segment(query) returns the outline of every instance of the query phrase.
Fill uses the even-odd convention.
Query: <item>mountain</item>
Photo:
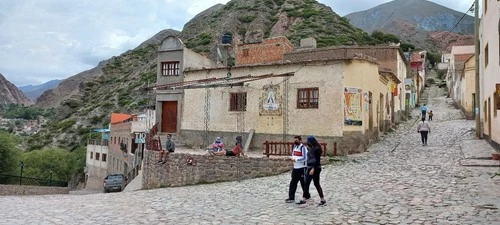
[[[5,78],[1,73],[0,75],[0,105],[13,104],[17,104],[30,105],[32,104],[31,100],[26,97],[16,86],[7,80]]]
[[[61,81],[62,80],[52,80],[45,83],[38,85],[30,85],[19,87],[19,91],[20,90],[28,97],[32,100],[34,101],[44,92],[57,86]]]
[[[473,43],[474,23],[474,17],[467,15],[460,21],[464,13],[455,11],[446,7],[424,0],[395,0],[367,10],[349,14],[345,16],[353,25],[360,28],[369,33],[371,33],[376,30],[396,35],[402,40],[413,44],[423,49],[440,50],[447,50],[453,45],[459,43],[468,44]],[[447,32],[453,29],[452,33]]]
[[[313,0],[232,0],[225,5],[219,4],[212,6],[194,17],[186,24],[181,32],[168,29],[160,32],[137,47],[122,54],[100,62],[97,67],[83,72],[64,80],[55,88],[47,91],[38,98],[36,105],[42,107],[53,107],[57,109],[53,119],[46,129],[33,136],[28,142],[28,150],[40,149],[48,145],[58,145],[63,148],[74,150],[85,145],[90,129],[108,126],[110,112],[137,113],[154,103],[154,94],[142,92],[144,86],[156,84],[157,62],[157,49],[162,40],[169,35],[176,35],[180,37],[188,48],[205,55],[215,61],[217,57],[217,42],[224,33],[232,33],[235,42],[253,43],[268,37],[287,36],[294,44],[298,45],[301,38],[312,37],[316,38],[318,47],[341,45],[372,44],[377,42],[365,32],[349,24],[347,20],[340,17],[328,7]]]

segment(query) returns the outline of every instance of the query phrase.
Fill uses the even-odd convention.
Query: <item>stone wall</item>
[[[266,141],[283,141],[283,134],[271,134],[255,133],[252,140],[250,144],[250,151],[259,151],[263,152],[263,143]],[[189,130],[181,130],[180,134],[182,138],[185,145],[198,148],[198,147],[202,146],[205,131]],[[214,141],[216,137],[221,137],[226,148],[231,148],[235,146],[235,140],[236,136],[241,135],[240,133],[228,132],[219,132],[209,131],[208,135],[210,142],[210,144]],[[338,146],[342,141],[342,137],[330,137],[316,136],[316,138],[319,142],[323,142],[327,143],[327,155],[334,155],[334,145],[336,141]],[[287,137],[287,141],[292,142],[295,135],[289,134]],[[248,137],[247,132],[243,137],[244,145]],[[304,134],[301,136],[304,142],[308,135]],[[340,154],[338,148],[337,150],[337,154]]]
[[[366,130],[364,134],[360,131],[348,131],[344,132],[343,140],[339,146],[338,144],[338,149],[339,155],[343,155],[361,153],[365,152],[369,147],[372,144],[378,141],[378,136],[379,134],[378,127],[374,127],[372,131]]]
[[[0,195],[41,195],[62,194],[68,194],[70,190],[66,187],[57,187],[37,186],[15,185],[0,185]]]
[[[164,187],[182,186],[227,181],[234,181],[276,175],[292,170],[292,162],[284,160],[283,158],[256,158],[234,157],[203,155],[197,155],[178,153],[170,154],[166,164],[160,164],[157,163],[159,153],[155,151],[146,151],[143,164],[143,188],[148,189]],[[192,157],[193,161],[192,165],[187,164],[188,157]]]

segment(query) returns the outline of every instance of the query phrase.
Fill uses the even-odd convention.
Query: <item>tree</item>
[[[9,174],[14,174],[17,169],[20,162],[19,160],[21,152],[16,146],[17,140],[14,136],[4,131],[0,131],[0,173]]]
[[[380,42],[385,44],[390,43],[399,43],[400,41],[399,37],[395,36],[396,35],[381,32],[381,31],[376,30],[372,32],[371,37],[378,40]]]
[[[400,49],[401,48],[403,52],[409,52],[411,50],[415,50],[415,46],[413,44],[409,43],[403,43],[400,45]]]
[[[24,172],[25,176],[30,177],[34,177],[44,179],[48,179],[52,170],[52,180],[67,181],[76,173],[82,172],[85,165],[85,151],[82,155],[82,149],[72,152],[61,149],[53,148],[49,149],[38,150],[25,153],[22,157],[25,165]]]

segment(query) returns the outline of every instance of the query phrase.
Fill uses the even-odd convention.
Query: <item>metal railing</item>
[[[267,141],[263,143],[263,146],[264,152],[262,153],[268,157],[271,156],[291,156],[293,149],[294,142],[277,142]],[[327,150],[327,144],[325,143],[319,143],[322,149],[322,156],[326,156]],[[334,155],[337,155],[337,144],[338,143],[334,142]]]
[[[38,178],[26,177],[19,176],[6,174],[0,174],[0,184],[13,185],[21,185],[42,186],[47,186],[62,187],[66,187],[68,186],[68,182],[52,180],[42,179]]]
[[[93,139],[89,139],[88,141],[88,145],[93,145],[104,146],[108,146],[109,144],[109,140],[103,139],[97,139],[99,140]]]

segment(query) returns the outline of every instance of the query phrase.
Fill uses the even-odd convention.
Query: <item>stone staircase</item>
[[[425,87],[423,91],[420,96],[418,103],[421,105],[426,104],[428,104],[429,94],[430,87]]]

